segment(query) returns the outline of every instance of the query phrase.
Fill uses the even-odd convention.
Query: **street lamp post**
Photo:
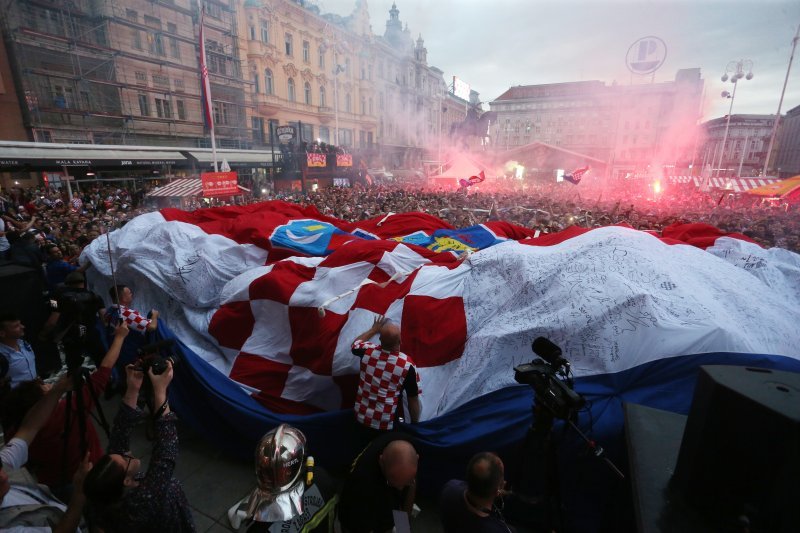
[[[792,41],[792,49],[782,90],[775,119],[773,125],[762,173],[763,177],[767,177],[767,172],[771,154],[776,136],[781,115],[781,110],[788,81],[792,65],[797,44],[800,39],[800,24]]]
[[[730,99],[729,113],[727,117],[725,130],[721,147],[721,151],[716,174],[717,178],[720,172],[722,163],[724,159],[725,150],[729,129],[733,104],[735,99],[736,89],[739,81],[743,78],[750,81],[753,77],[752,68],[753,64],[751,60],[743,59],[729,62],[721,79],[725,83],[729,78],[733,85],[733,92],[723,91],[721,97]]]

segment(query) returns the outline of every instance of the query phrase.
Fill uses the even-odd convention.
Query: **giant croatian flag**
[[[425,474],[438,481],[459,475],[468,456],[481,449],[508,449],[521,440],[530,421],[531,390],[514,382],[513,367],[532,359],[531,340],[543,335],[562,347],[577,379],[576,389],[589,399],[594,430],[614,443],[620,435],[622,402],[633,401],[686,413],[698,364],[710,363],[752,364],[800,371],[800,256],[782,249],[764,249],[740,235],[726,235],[712,227],[698,224],[674,225],[658,236],[624,227],[576,228],[534,238],[532,231],[503,222],[491,222],[459,230],[426,213],[407,213],[348,223],[321,215],[317,210],[277,201],[260,204],[185,212],[171,209],[142,215],[109,236],[118,281],[134,286],[137,309],[158,308],[169,331],[184,345],[186,363],[178,367],[174,395],[182,416],[220,445],[248,457],[260,435],[282,420],[300,426],[313,441],[326,443],[317,453],[327,460],[346,462],[353,452],[346,430],[357,385],[358,359],[349,352],[352,340],[371,325],[375,314],[382,314],[401,325],[403,349],[417,363],[422,386],[423,423],[407,428],[417,436],[430,462]],[[100,275],[93,278],[96,291],[104,295],[111,275],[105,239],[97,239],[84,252]],[[610,491],[599,488],[593,498],[602,503]],[[624,464],[624,448],[615,458]]]

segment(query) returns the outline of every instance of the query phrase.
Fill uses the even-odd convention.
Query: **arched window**
[[[304,98],[305,104],[310,105],[312,104],[312,96],[310,83],[306,82],[305,81],[304,88]]]
[[[294,78],[289,78],[287,83],[288,87],[288,100],[290,101],[294,101],[296,100],[295,89],[295,83],[293,79]]]
[[[265,93],[270,95],[275,93],[274,92],[273,75],[271,69],[265,69]]]
[[[319,91],[319,97],[320,101],[319,103],[321,107],[326,107],[326,95],[325,88],[324,86],[320,86]]]

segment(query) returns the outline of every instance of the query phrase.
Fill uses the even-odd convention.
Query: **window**
[[[305,104],[310,105],[312,104],[312,99],[311,88],[310,83],[306,82],[305,81],[304,88],[304,98]]]
[[[319,129],[319,135],[320,141],[326,143],[330,143],[330,130],[329,128],[324,126],[320,126]]]
[[[173,80],[175,92],[183,92],[185,91],[184,80],[182,79],[175,79],[176,80]]]
[[[350,60],[351,59],[347,58],[345,60],[345,74],[348,75],[350,74]]]
[[[306,64],[310,62],[310,44],[309,42],[304,40],[303,43],[303,50],[302,52],[303,56],[303,60]]]
[[[348,113],[352,112],[352,101],[351,94],[347,93],[345,97],[345,109]]]
[[[318,49],[318,65],[321,69],[325,67],[325,49],[323,45],[319,45],[321,46]]]
[[[360,111],[361,115],[365,115],[366,113],[366,98],[363,96],[362,95],[360,102]]]
[[[131,29],[132,40],[132,44],[133,48],[138,50],[142,50],[142,45],[141,32],[137,29]]]
[[[293,37],[291,34],[287,33],[285,35],[285,54],[288,56],[293,56]]]
[[[225,103],[217,102],[213,102],[213,111],[215,124],[225,125],[229,124],[230,112],[231,112],[230,105]]]
[[[206,14],[214,18],[220,19],[222,16],[222,7],[217,4],[212,2],[204,1],[203,4]]]
[[[362,61],[361,65],[360,74],[360,79],[364,80],[365,78],[366,80],[366,70],[365,65]]]
[[[168,77],[160,74],[153,74],[152,77],[154,85],[161,87],[169,88],[170,85]]]
[[[144,24],[150,27],[160,29],[162,28],[160,19],[152,16],[146,15],[144,17]]]
[[[264,123],[263,118],[257,117],[251,117],[251,124],[253,135],[254,140],[260,143],[264,143]]]
[[[373,99],[371,96],[369,99],[369,115],[373,115],[374,114],[373,103]]]
[[[126,9],[126,18],[130,21],[134,22],[138,22],[138,15],[137,11],[130,9]]]
[[[270,95],[275,93],[274,92],[273,75],[271,69],[265,69],[265,93]]]
[[[266,44],[269,42],[269,25],[268,21],[264,20],[261,20],[261,41]]]
[[[293,79],[294,78],[289,78],[287,83],[288,89],[288,100],[292,102],[296,100],[295,91],[295,83]]]
[[[170,104],[168,100],[157,98],[155,98],[156,113],[159,118],[171,118],[171,113]]]
[[[255,26],[251,26],[253,25],[249,26],[249,36],[250,40],[256,40],[256,31]]]
[[[325,88],[324,86],[320,86],[319,91],[319,101],[320,99],[319,105],[322,107],[326,107],[326,95]]]
[[[179,120],[186,120],[186,115],[185,104],[183,100],[176,100],[177,115]]]
[[[145,72],[137,71],[135,73],[135,78],[137,82],[138,83],[142,84],[146,84],[147,82],[147,76]]]
[[[371,63],[369,65],[368,63],[367,78],[368,80],[372,80],[372,73],[373,67]]]
[[[379,93],[379,103],[378,105],[380,110],[383,110],[384,108],[384,93],[380,92],[382,93]]]
[[[171,57],[179,59],[180,57],[180,50],[177,39],[174,37],[170,37],[169,40],[170,53]],[[173,35],[177,34],[177,26],[172,23],[168,23],[168,32]]]
[[[253,87],[254,93],[258,94],[260,91],[260,78],[258,74],[259,73],[253,73]]]
[[[160,56],[166,56],[164,48],[162,33],[155,33],[148,36],[150,43],[150,52],[156,54]]]
[[[141,116],[150,116],[149,99],[146,94],[139,94],[138,99],[139,107]]]

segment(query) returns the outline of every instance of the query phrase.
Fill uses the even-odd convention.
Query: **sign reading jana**
[[[664,63],[667,53],[667,48],[665,42],[658,37],[652,36],[648,36],[639,39],[632,44],[628,50],[626,57],[626,65],[631,72],[635,74],[644,75],[653,73]]]

